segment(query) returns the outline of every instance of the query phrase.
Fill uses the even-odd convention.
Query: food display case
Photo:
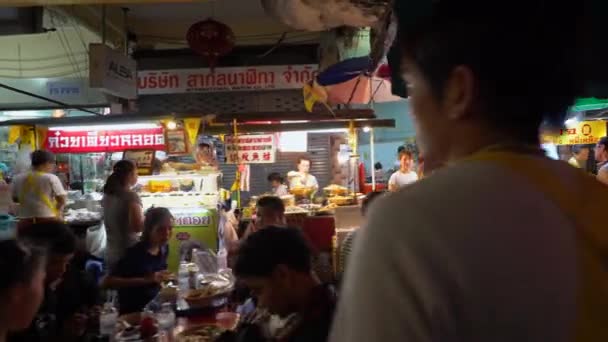
[[[169,243],[169,270],[176,271],[181,260],[185,260],[192,249],[207,249],[218,250],[218,217],[217,204],[219,200],[219,186],[221,179],[221,173],[216,172],[206,173],[198,173],[190,172],[139,177],[137,188],[144,210],[153,207],[167,207],[175,218],[175,225],[172,237]]]

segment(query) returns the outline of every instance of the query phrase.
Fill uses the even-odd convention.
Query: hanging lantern
[[[231,28],[224,24],[212,19],[208,19],[194,24],[189,28],[187,35],[187,40],[190,48],[204,57],[207,61],[211,69],[215,67],[219,58],[220,57],[229,53],[233,48],[235,44],[235,36]]]

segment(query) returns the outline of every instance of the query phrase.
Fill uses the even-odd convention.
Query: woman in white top
[[[137,194],[130,189],[137,183],[137,169],[135,164],[128,160],[121,160],[114,165],[113,172],[109,177],[103,189],[104,195],[103,203],[104,213],[104,223],[107,235],[106,258],[106,264],[111,269],[120,259],[128,248],[134,245],[138,240],[138,234],[143,230],[143,217],[141,200]]]
[[[412,183],[418,180],[418,176],[416,172],[412,171],[412,166],[413,156],[411,152],[406,150],[404,150],[399,153],[400,159],[400,169],[393,173],[390,178],[388,184],[390,191],[397,191],[401,187],[408,184]]]

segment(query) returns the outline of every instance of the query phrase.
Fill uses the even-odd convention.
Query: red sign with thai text
[[[163,128],[155,128],[124,130],[98,131],[73,131],[49,130],[44,144],[44,148],[54,153],[81,153],[104,152],[121,152],[125,150],[137,150],[141,149],[156,150],[165,150]]]

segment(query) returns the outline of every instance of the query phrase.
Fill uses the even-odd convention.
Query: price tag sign
[[[129,160],[135,163],[138,169],[138,175],[151,175],[153,170],[153,165],[155,157],[155,150],[125,150],[123,156],[123,160]]]

